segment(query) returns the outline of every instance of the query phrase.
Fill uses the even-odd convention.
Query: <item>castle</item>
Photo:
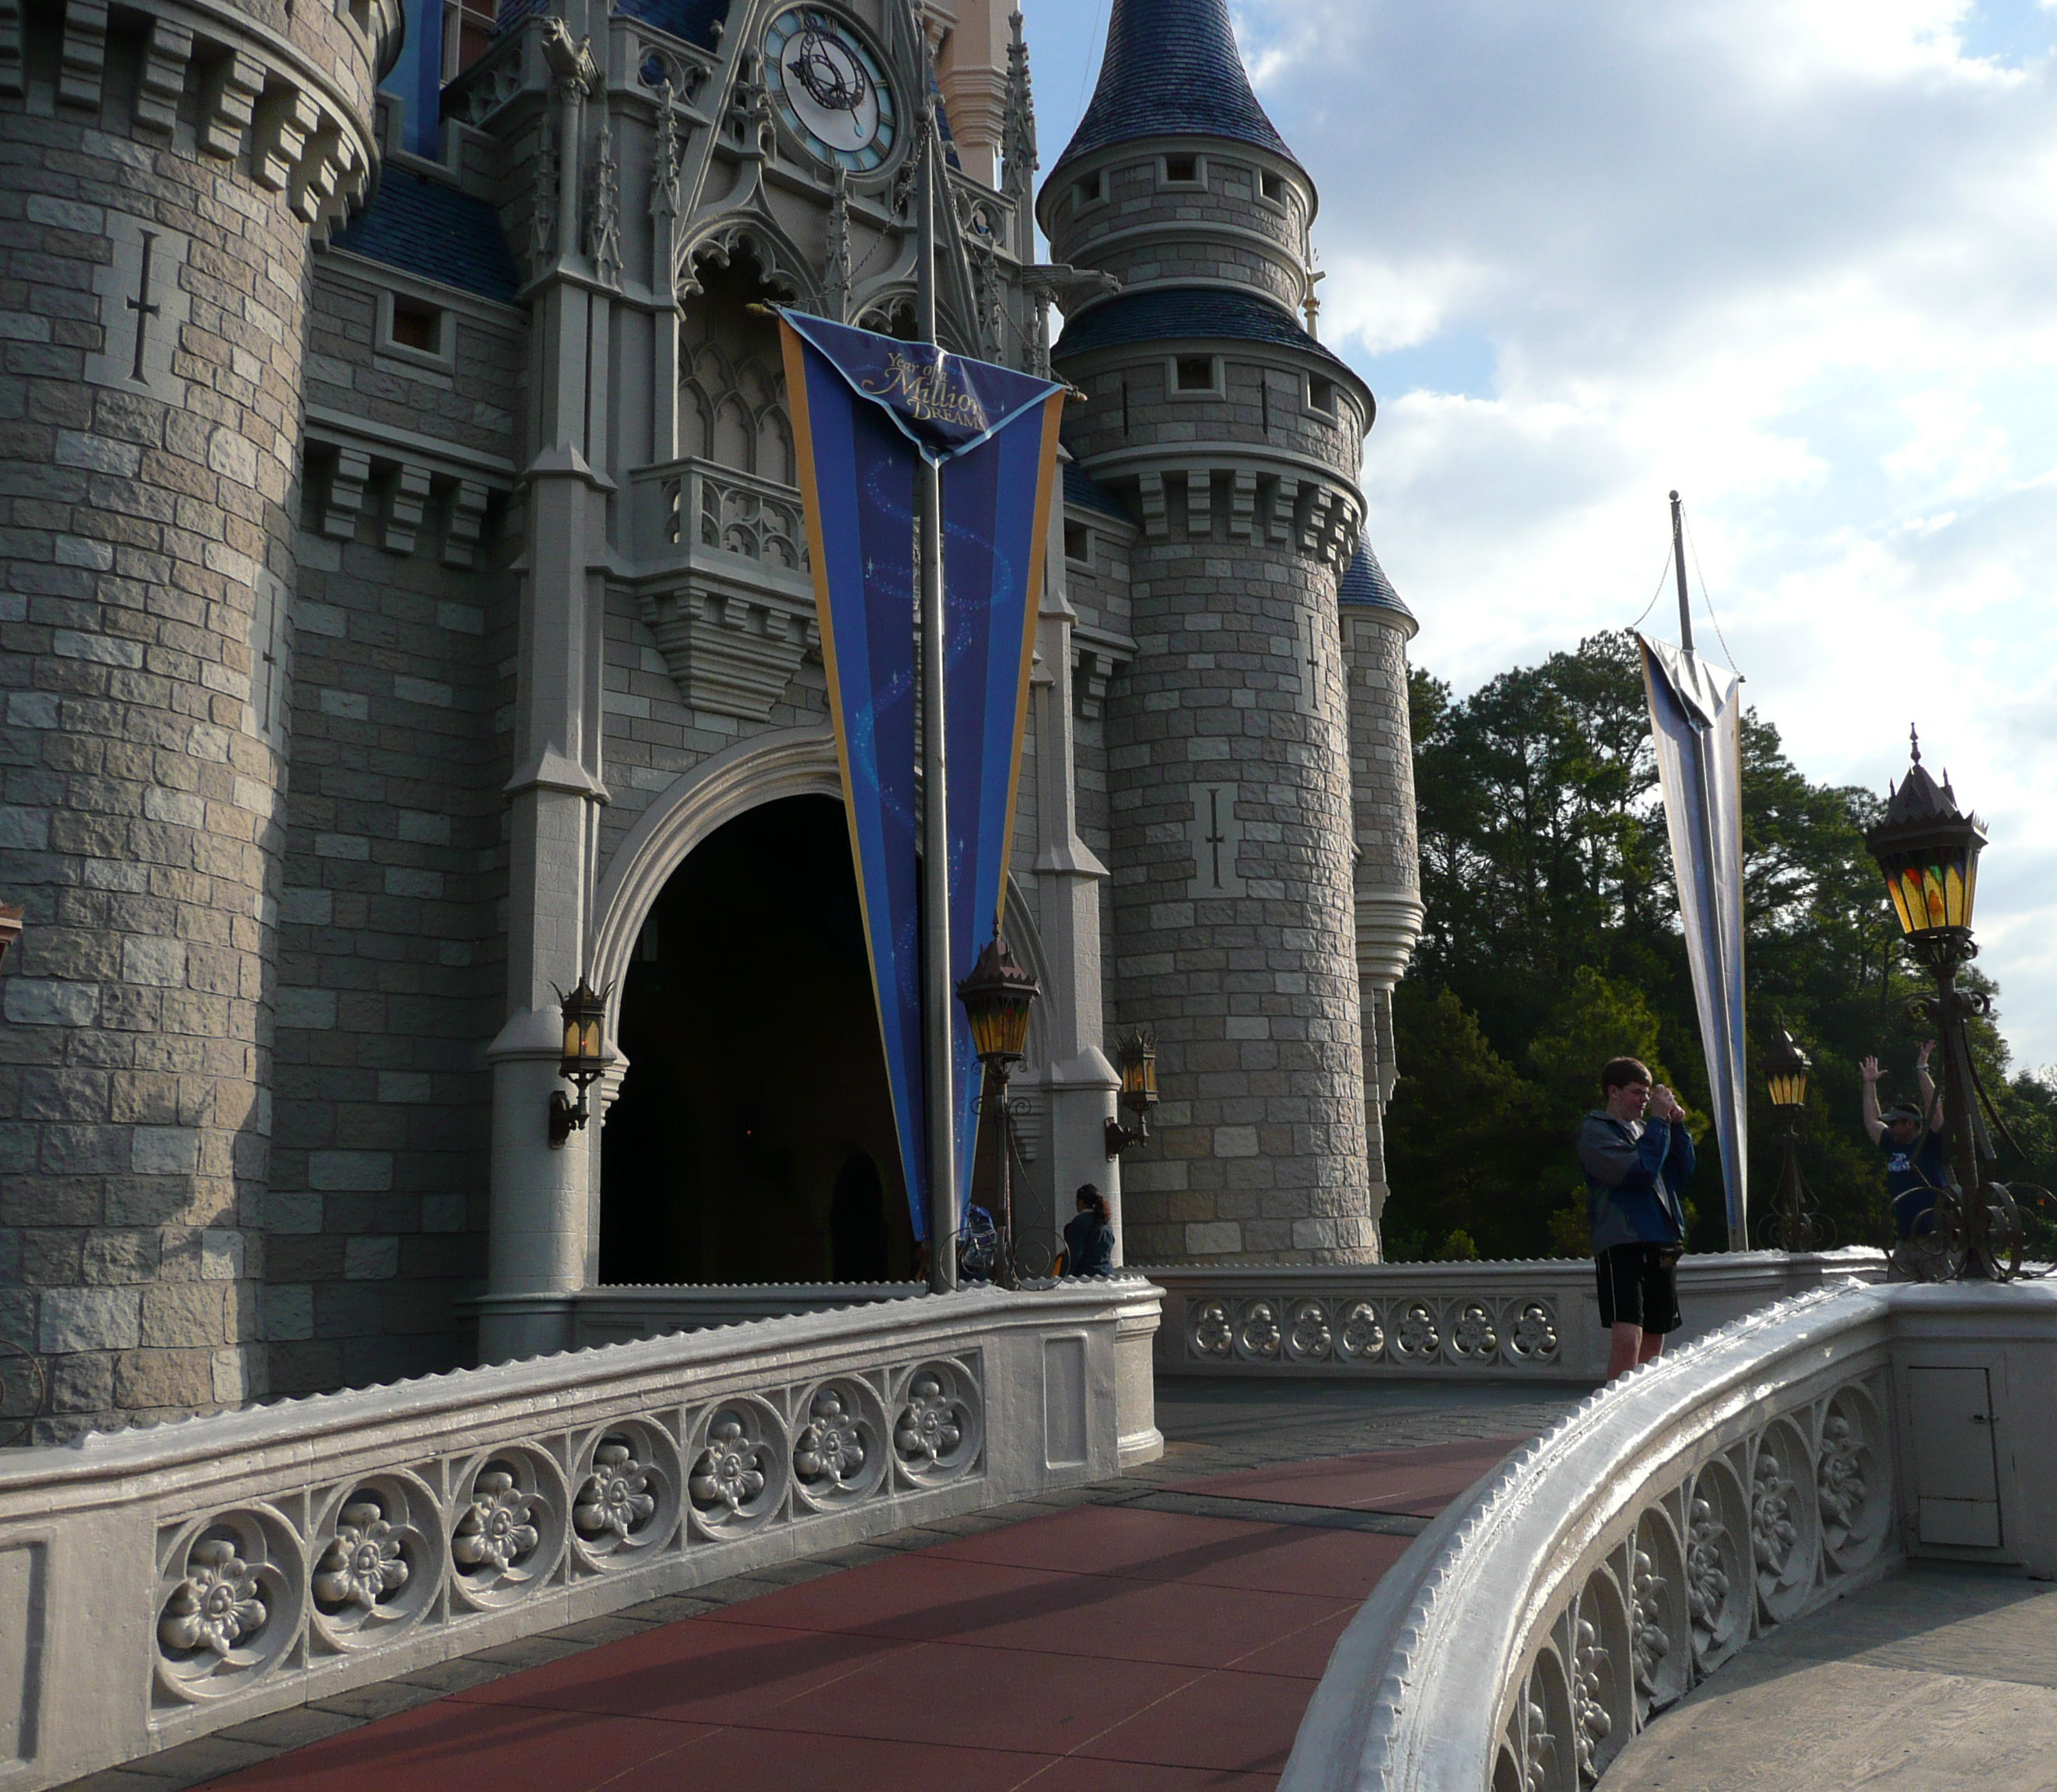
[[[894,334],[912,329],[911,144],[932,101],[948,144],[938,299],[945,346],[1075,385],[1040,616],[1006,926],[1041,986],[1024,1072],[1022,1229],[1048,1242],[1086,1180],[1114,1196],[1128,1262],[1372,1261],[1385,1190],[1377,1126],[1393,1080],[1389,997],[1419,926],[1404,650],[1414,624],[1363,540],[1359,466],[1373,396],[1314,335],[1314,184],[1252,96],[1221,0],[1114,0],[1098,90],[1040,189],[1027,48],[996,0],[70,0],[0,13],[6,275],[0,320],[6,767],[0,894],[27,910],[1,988],[0,1338],[39,1363],[44,1435],[561,1347],[571,1303],[608,1284],[904,1279],[912,1255],[845,832],[771,301]],[[553,1144],[563,992],[584,977],[608,994],[610,1064],[585,1127]],[[1112,1038],[1154,1029],[1163,1100],[1150,1143],[1109,1159]]]

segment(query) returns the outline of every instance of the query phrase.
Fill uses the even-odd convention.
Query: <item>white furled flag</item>
[[[1747,1250],[1747,1114],[1745,1059],[1739,679],[1691,652],[1639,634],[1650,714],[1721,1160],[1730,1250]]]

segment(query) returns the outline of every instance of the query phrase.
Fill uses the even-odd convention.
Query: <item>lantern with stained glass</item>
[[[1031,1010],[1040,989],[1034,976],[1017,963],[996,926],[994,935],[977,959],[970,974],[956,985],[956,993],[965,1009],[976,1051],[989,1078],[978,1109],[997,1124],[999,1168],[995,1239],[985,1271],[998,1286],[1011,1288],[1019,1285],[1012,1227],[1013,1177],[1017,1148],[1013,1135],[1014,1107],[1007,1091],[1012,1068],[1025,1058]],[[977,1253],[960,1253],[960,1263],[971,1274]]]
[[[1918,739],[1912,732],[1912,762],[1906,775],[1890,792],[1885,819],[1865,835],[1865,845],[1880,865],[1903,935],[1913,945],[1932,951],[1963,946],[1972,923],[1978,858],[1988,837],[1976,817],[1961,811],[1947,778],[1939,787],[1921,763]]]
[[[1970,1021],[1990,1018],[1992,998],[1986,991],[1958,987],[1957,975],[1977,953],[1972,933],[1978,858],[1987,837],[1976,817],[1961,810],[1947,779],[1939,787],[1921,764],[1918,739],[1912,731],[1912,763],[1890,795],[1885,820],[1865,835],[1865,844],[1881,866],[1908,953],[1932,974],[1936,992],[1908,1002],[1909,1017],[1934,1029],[1941,1049],[1946,1160],[1952,1186],[1937,1192],[1933,1226],[1896,1246],[1895,1262],[1924,1279],[2005,1279],[2019,1272],[2025,1239],[2017,1207],[2007,1188],[1996,1181],[1992,1144],[1974,1117],[1976,1079],[1968,1041]]]
[[[604,1074],[607,1063],[604,1044],[607,991],[594,992],[583,975],[569,995],[560,991],[563,1045],[558,1073],[579,1092],[575,1106],[561,1091],[552,1091],[549,1104],[549,1142],[553,1148],[563,1147],[573,1131],[584,1128],[590,1116],[586,1090]]]
[[[980,956],[969,975],[956,985],[956,993],[965,1009],[977,1057],[989,1068],[1003,1071],[1024,1059],[1031,1010],[1040,989],[1033,975],[1020,965],[997,930]]]
[[[1125,1149],[1148,1142],[1150,1116],[1159,1101],[1154,1039],[1147,1029],[1137,1027],[1124,1039],[1120,1048],[1120,1106],[1135,1117],[1133,1127],[1111,1117],[1105,1124],[1107,1156],[1112,1160]]]
[[[1787,1030],[1782,1027],[1765,1058],[1764,1068],[1772,1106],[1783,1112],[1796,1112],[1805,1106],[1808,1076],[1812,1063]]]
[[[1788,1031],[1781,1026],[1764,1058],[1764,1070],[1771,1104],[1786,1123],[1781,1139],[1782,1158],[1781,1181],[1767,1230],[1770,1242],[1789,1252],[1805,1252],[1827,1247],[1832,1229],[1819,1211],[1804,1180],[1798,1162],[1798,1119],[1805,1106],[1810,1061]]]

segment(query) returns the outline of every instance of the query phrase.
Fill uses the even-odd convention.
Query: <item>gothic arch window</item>
[[[780,406],[769,406],[759,421],[756,470],[761,477],[788,485],[796,484],[790,427]]]
[[[731,391],[723,395],[715,406],[707,457],[722,465],[741,470],[750,470],[755,432],[750,416],[739,394]]]

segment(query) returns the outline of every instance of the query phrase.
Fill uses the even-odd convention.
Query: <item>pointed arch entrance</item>
[[[881,1279],[910,1273],[912,1241],[845,820],[839,799],[802,793],[755,804],[715,827],[676,863],[643,915],[620,976],[616,1037],[629,1065],[603,1128],[599,1278],[603,1283],[791,1282]]]

